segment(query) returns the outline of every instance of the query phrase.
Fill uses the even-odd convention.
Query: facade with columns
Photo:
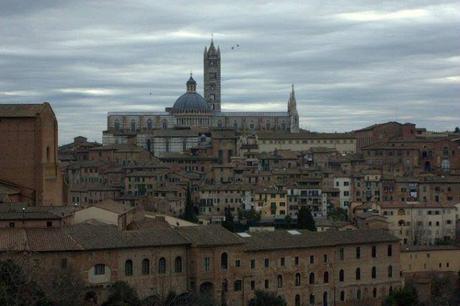
[[[154,131],[160,129],[183,128],[207,128],[211,127],[235,129],[239,131],[282,131],[295,133],[299,131],[299,116],[297,111],[295,95],[293,86],[290,94],[286,112],[221,112],[221,66],[220,49],[215,47],[212,40],[211,45],[204,50],[204,98],[196,90],[197,84],[191,75],[186,84],[186,92],[177,99],[172,107],[167,107],[164,112],[108,112],[107,129],[104,133],[103,144],[124,143],[127,137],[134,134],[146,138]]]

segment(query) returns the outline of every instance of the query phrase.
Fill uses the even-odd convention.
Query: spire
[[[288,112],[295,112],[296,110],[296,100],[295,95],[294,84],[291,84],[291,91],[289,96],[288,105]]]

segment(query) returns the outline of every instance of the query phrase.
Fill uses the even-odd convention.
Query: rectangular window
[[[235,261],[235,265],[236,267],[240,267],[241,263],[239,259]]]
[[[361,254],[360,249],[360,247],[356,247],[356,258],[359,259]]]
[[[255,288],[255,281],[252,280],[250,284],[251,284],[251,290],[254,290]]]
[[[62,258],[61,261],[61,269],[66,269],[67,267],[67,258]]]
[[[251,269],[255,269],[255,265],[256,265],[255,259],[251,259]]]
[[[204,270],[207,272],[211,271],[210,270],[210,257],[205,257],[204,260]]]
[[[339,251],[340,260],[344,260],[344,248],[340,248]]]
[[[312,254],[310,257],[310,261],[309,259],[310,263],[310,264],[314,264],[314,257]]]
[[[103,264],[96,264],[94,268],[94,274],[97,275],[104,275],[105,273],[105,265]]]
[[[269,259],[267,258],[265,258],[264,263],[265,267],[268,268],[269,266]]]
[[[236,280],[234,283],[234,291],[241,291],[242,287],[242,281],[240,280]]]
[[[299,264],[299,258],[297,255],[295,258],[295,265],[298,266]]]
[[[280,260],[280,264],[281,266],[285,266],[285,259],[283,256]]]
[[[269,289],[269,280],[266,279],[264,283],[264,285],[265,289]]]

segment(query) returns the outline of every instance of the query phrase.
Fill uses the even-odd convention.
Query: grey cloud
[[[200,90],[202,83],[202,52],[212,32],[222,51],[223,102],[231,109],[257,109],[264,105],[274,110],[285,109],[291,82],[295,83],[302,127],[320,131],[344,131],[387,120],[411,121],[431,129],[446,130],[460,124],[460,102],[460,42],[458,35],[460,28],[460,5],[453,1],[420,0],[375,2],[370,0],[330,2],[316,1],[234,1],[230,2],[200,1],[192,4],[188,1],[17,1],[5,0],[0,3],[0,72],[0,103],[51,101],[59,120],[61,144],[67,142],[80,133],[99,141],[106,122],[106,112],[124,110],[161,110],[171,105],[182,92],[189,72],[193,71]],[[236,42],[242,46],[236,50],[230,50]]]

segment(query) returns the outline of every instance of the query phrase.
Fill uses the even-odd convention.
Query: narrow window
[[[175,258],[175,273],[181,273],[182,271],[182,258],[179,256]]]
[[[344,271],[342,268],[339,272],[339,281],[342,282],[344,281]]]
[[[392,245],[388,245],[388,249],[387,250],[388,256],[392,256]]]
[[[228,257],[227,252],[226,254],[225,252],[221,254],[221,269],[223,270],[227,270],[228,266]]]
[[[143,275],[147,275],[150,274],[150,263],[149,259],[146,259],[146,258],[142,260],[142,273]]]
[[[295,284],[296,286],[300,286],[301,284],[301,277],[300,273],[296,273],[295,278]]]
[[[323,279],[324,283],[328,283],[329,281],[329,275],[328,271],[325,271],[323,277]]]
[[[159,259],[158,268],[159,275],[160,274],[165,274],[166,272],[166,259],[163,257]]]
[[[277,278],[277,284],[278,288],[282,288],[283,286],[283,280],[281,275],[278,275]]]
[[[133,264],[132,259],[131,261],[130,259],[125,261],[125,274],[126,276],[130,276],[133,275]]]
[[[376,277],[376,267],[374,267],[376,266],[372,267],[371,276],[372,274],[372,279],[375,279]]]
[[[360,280],[361,277],[360,268],[357,268],[355,272],[356,276],[355,274],[356,277],[356,280]]]
[[[315,282],[315,276],[313,272],[312,271],[309,275],[309,282],[310,284],[314,284]]]

